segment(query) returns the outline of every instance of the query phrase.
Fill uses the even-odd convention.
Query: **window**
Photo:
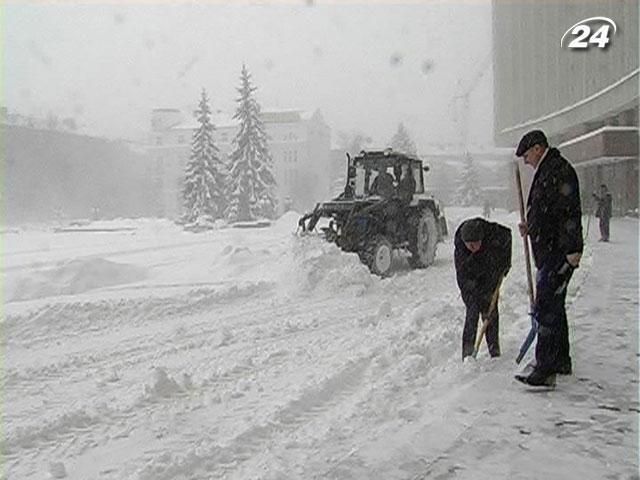
[[[163,137],[160,136],[156,137],[156,145],[162,145],[163,141],[162,143],[162,138]]]

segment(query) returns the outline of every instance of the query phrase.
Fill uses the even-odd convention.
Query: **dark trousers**
[[[462,346],[462,355],[463,359],[468,356],[472,355],[476,339],[478,328],[478,321],[481,313],[478,305],[474,303],[466,305],[466,317],[463,331]],[[490,317],[490,321],[485,334],[485,338],[490,356],[495,357],[500,355],[499,336],[499,315],[497,303]]]
[[[608,217],[604,217],[604,216],[599,218],[599,226],[600,230],[601,240],[606,241],[610,240],[609,239],[610,231],[610,218]]]
[[[536,368],[545,373],[554,373],[559,366],[571,362],[567,319],[565,305],[568,284],[574,270],[568,269],[565,273],[557,274],[558,263],[554,262],[549,266],[544,266],[538,272],[536,286],[536,316],[538,323],[538,335],[536,347]]]

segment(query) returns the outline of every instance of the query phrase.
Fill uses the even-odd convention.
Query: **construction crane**
[[[450,103],[452,110],[454,123],[457,125],[460,132],[460,140],[465,153],[469,152],[468,151],[469,119],[470,107],[470,95],[475,90],[483,76],[486,74],[491,63],[492,54],[488,54],[480,64],[471,77],[466,81],[458,78],[456,91]]]

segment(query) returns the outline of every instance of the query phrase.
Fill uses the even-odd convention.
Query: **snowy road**
[[[463,307],[456,291],[451,244],[440,245],[435,266],[412,272],[400,258],[394,276],[384,280],[371,276],[356,258],[314,238],[298,239],[291,235],[296,218],[285,217],[268,230],[225,230],[199,235],[185,234],[168,224],[140,222],[135,233],[67,234],[25,232],[4,236],[5,309],[3,318],[6,357],[3,374],[6,478],[135,479],[234,479],[609,478],[638,478],[638,221],[623,218],[614,223],[612,244],[591,243],[569,292],[575,376],[560,379],[555,392],[530,393],[512,381],[515,354],[528,326],[525,276],[519,238],[514,238],[514,266],[504,286],[500,304],[503,357],[492,361],[482,350],[476,362],[459,362]],[[449,210],[450,230],[476,210]],[[514,227],[517,217],[504,214],[498,219]]]

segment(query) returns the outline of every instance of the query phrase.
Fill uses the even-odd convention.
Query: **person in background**
[[[491,212],[492,208],[491,203],[488,198],[485,198],[483,205],[483,216],[485,219],[489,219],[491,215]]]
[[[599,241],[608,243],[610,235],[610,219],[612,215],[612,197],[605,183],[600,186],[600,196],[593,192],[593,196],[597,203],[596,217],[599,218],[599,228],[601,237]]]
[[[462,340],[462,358],[472,355],[474,350],[479,315],[483,314],[490,321],[486,330],[486,340],[490,357],[500,357],[499,332],[499,315],[497,301],[497,293],[502,279],[508,272],[511,266],[511,230],[505,226],[476,217],[465,221],[456,230],[454,241],[454,255],[456,278],[466,310],[466,314]],[[496,297],[493,310],[489,311],[495,293]]]
[[[519,224],[520,235],[529,237],[537,270],[534,314],[538,323],[535,366],[529,375],[516,375],[516,379],[531,386],[550,386],[555,384],[556,374],[572,374],[572,368],[565,303],[567,287],[573,272],[579,265],[583,249],[580,194],[578,178],[574,169],[556,148],[550,148],[545,134],[540,130],[533,130],[523,136],[516,149],[516,156],[523,158],[525,164],[534,168],[534,174],[527,201],[526,222]]]

